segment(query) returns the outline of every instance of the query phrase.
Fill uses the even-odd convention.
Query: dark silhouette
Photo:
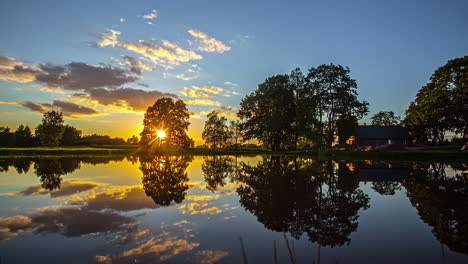
[[[142,132],[140,133],[141,139],[140,143],[143,147],[148,148],[155,145],[155,143],[160,143],[164,142],[164,146],[181,147],[189,147],[193,146],[193,140],[188,137],[187,132],[190,122],[188,121],[190,114],[186,107],[186,104],[181,100],[174,101],[170,98],[160,98],[155,102],[153,106],[148,107],[143,122],[144,127]],[[158,136],[158,131],[164,131],[166,136],[163,139]]]
[[[218,115],[221,114],[217,111],[212,111],[207,115],[207,119],[205,122],[203,131],[202,136],[206,143],[212,146],[212,149],[216,149],[216,147],[222,148],[226,146],[231,135],[229,128],[227,125],[227,118]]]
[[[37,136],[40,140],[41,144],[45,146],[58,146],[65,130],[62,112],[54,111],[49,111],[44,114],[41,125],[40,123],[36,128],[36,132],[35,132]]]
[[[266,157],[256,166],[241,164],[240,180],[243,184],[237,189],[241,205],[255,215],[260,222],[264,224],[266,228],[278,232],[289,232],[298,240],[305,232],[312,242],[316,242],[322,246],[341,246],[350,242],[349,235],[357,230],[358,210],[368,208],[369,199],[362,191],[357,188],[359,180],[356,174],[350,171],[346,164],[340,162],[338,171],[334,171],[334,165],[333,161],[321,162],[293,157]],[[327,188],[322,187],[327,184]]]
[[[173,203],[181,203],[185,198],[188,187],[187,183],[189,179],[186,170],[189,164],[194,158],[190,156],[157,156],[153,157],[141,157],[140,161],[141,163],[140,169],[143,174],[142,183],[146,195],[152,198],[156,204],[163,206],[167,206]]]
[[[381,111],[371,117],[372,121],[372,125],[379,126],[389,126],[398,125],[400,122],[400,117],[395,115],[393,111]]]
[[[461,133],[467,129],[468,121],[468,87],[466,79],[468,72],[468,56],[451,60],[445,65],[437,69],[432,75],[429,83],[422,87],[418,92],[415,99],[410,105],[406,111],[406,116],[403,122],[410,131],[413,137],[419,142],[427,142],[430,140],[432,144],[442,143],[446,132],[452,131],[457,133]]]
[[[222,187],[226,184],[225,179],[229,177],[232,183],[234,179],[234,174],[235,168],[234,159],[228,156],[208,156],[204,158],[204,162],[202,165],[202,170],[204,174],[204,178],[208,185],[207,189],[213,192],[217,190],[218,187]]]
[[[414,163],[411,172],[411,178],[403,181],[403,185],[406,189],[409,198],[414,207],[418,210],[418,214],[425,223],[432,227],[432,232],[437,239],[442,243],[448,246],[451,250],[468,255],[468,181],[466,175],[458,173],[454,176],[447,176],[445,173],[445,165],[441,163]]]

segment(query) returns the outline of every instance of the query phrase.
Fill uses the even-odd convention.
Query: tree
[[[208,119],[205,122],[203,131],[202,136],[206,143],[211,145],[214,150],[217,146],[221,148],[225,147],[230,136],[230,132],[226,123],[227,119],[223,116],[219,116],[219,112],[215,111],[211,111],[207,116]]]
[[[3,147],[11,147],[15,145],[15,135],[11,132],[9,127],[0,127],[0,146]]]
[[[15,132],[15,145],[19,147],[29,147],[32,145],[33,137],[31,130],[28,126],[26,126],[20,125]]]
[[[140,133],[141,139],[140,144],[148,148],[157,141],[161,142],[162,138],[157,138],[157,131],[164,131],[165,133],[164,141],[167,146],[173,146],[188,147],[193,146],[193,140],[188,137],[187,132],[190,123],[188,120],[190,115],[185,104],[181,99],[174,102],[171,98],[160,98],[155,102],[153,106],[148,107],[144,117],[143,125],[144,125],[143,131]]]
[[[317,135],[317,130],[320,126],[318,118],[317,103],[317,98],[307,81],[300,68],[297,68],[291,72],[289,76],[289,84],[290,90],[292,90],[294,94],[295,116],[293,120],[294,138],[294,145],[297,149],[299,139],[311,140],[315,140]]]
[[[290,144],[292,136],[294,136],[294,128],[293,124],[295,117],[294,93],[290,88],[288,75],[277,75],[267,78],[264,82],[259,85],[256,91],[242,99],[238,116],[245,121],[241,126],[244,139],[246,140],[255,138],[271,148],[271,150],[276,151]]]
[[[58,146],[64,132],[65,128],[63,124],[64,123],[63,116],[62,112],[52,110],[45,113],[44,114],[42,121],[43,122],[36,127],[36,136],[38,136],[42,145],[47,146]]]
[[[371,117],[372,121],[372,125],[381,126],[391,126],[398,125],[400,122],[400,117],[395,115],[393,111],[381,111]]]
[[[452,131],[456,133],[460,133],[467,128],[468,120],[468,89],[468,56],[465,57],[452,60],[445,65],[437,69],[432,75],[429,83],[422,87],[418,92],[415,99],[410,105],[406,111],[406,116],[403,122],[414,138],[418,141],[428,141],[430,138],[433,144],[444,142],[444,137],[446,132]]]
[[[311,93],[314,95],[317,104],[317,108],[320,118],[321,124],[323,116],[326,121],[322,124],[326,127],[320,128],[319,132],[329,148],[331,147],[338,132],[338,121],[346,119],[348,120],[352,117],[358,120],[364,116],[368,111],[368,102],[357,100],[357,82],[349,76],[350,68],[339,65],[329,64],[331,65],[321,65],[316,68],[310,68],[307,77],[307,84]]]
[[[139,140],[134,134],[132,137],[127,139],[127,143],[130,144],[135,145],[139,144]]]
[[[77,145],[80,141],[82,133],[82,131],[75,128],[75,127],[68,125],[67,124],[64,128],[64,132],[61,139],[61,145]]]

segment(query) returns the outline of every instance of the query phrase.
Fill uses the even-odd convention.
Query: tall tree
[[[144,117],[143,125],[144,125],[143,131],[140,133],[141,139],[140,144],[146,147],[149,147],[158,140],[162,140],[158,136],[158,131],[164,131],[165,133],[164,141],[167,146],[172,146],[189,147],[193,145],[193,140],[187,136],[187,131],[190,124],[188,120],[190,115],[185,103],[181,100],[174,101],[170,98],[160,98],[155,102],[153,106],[148,107]]]
[[[308,140],[316,139],[316,132],[318,127],[320,126],[318,118],[317,103],[317,98],[306,79],[300,68],[296,68],[289,74],[289,86],[294,95],[294,103],[295,115],[292,120],[293,124],[292,124],[294,132],[294,145],[297,149],[298,142],[300,138]]]
[[[398,125],[400,122],[400,117],[395,115],[393,111],[381,111],[371,117],[372,121],[372,125],[385,126],[389,126]]]
[[[414,138],[418,141],[424,141],[431,140],[432,144],[441,143],[444,139],[445,133],[451,131],[456,133],[460,133],[467,128],[468,120],[468,88],[468,56],[451,60],[445,65],[436,70],[430,78],[430,82],[421,88],[418,92],[414,101],[411,103],[406,112],[406,116],[403,122]]]
[[[77,129],[74,127],[69,125],[65,125],[64,133],[63,134],[61,140],[61,145],[77,145],[81,139],[82,131]]]
[[[3,147],[11,147],[15,145],[15,137],[14,133],[11,132],[9,127],[0,127],[0,146]]]
[[[62,112],[52,110],[45,113],[44,114],[42,121],[43,122],[36,127],[36,136],[38,136],[42,145],[47,146],[58,146],[64,132],[65,128],[63,124],[64,123],[63,116]]]
[[[29,147],[32,145],[33,137],[31,130],[29,127],[29,126],[20,125],[15,132],[15,145],[19,147]]]
[[[293,121],[295,117],[294,94],[289,85],[289,79],[288,75],[277,75],[268,78],[262,83],[258,85],[256,91],[242,99],[238,116],[246,122],[241,125],[245,141],[246,140],[255,138],[271,148],[274,152],[289,144],[294,133]]]
[[[219,116],[219,112],[215,111],[211,111],[207,116],[207,120],[205,121],[204,128],[202,135],[202,137],[205,141],[207,143],[212,146],[213,149],[216,149],[217,146],[221,148],[225,147],[230,136],[230,132],[226,123],[227,119],[223,116]]]
[[[335,141],[335,137],[338,133],[338,120],[349,119],[353,117],[357,120],[363,117],[368,111],[368,103],[365,101],[359,101],[357,97],[357,82],[349,76],[350,71],[349,67],[344,67],[340,65],[331,64],[327,65],[323,64],[316,68],[310,68],[307,77],[307,82],[310,86],[310,90],[315,96],[320,119],[324,118],[326,127],[322,128],[320,132],[328,147],[331,147],[333,142]]]
[[[230,143],[229,144],[238,148],[241,143],[242,145],[243,140],[242,139],[242,135],[241,124],[239,120],[235,120],[237,121],[230,121],[229,130],[230,136],[230,140],[229,138]]]

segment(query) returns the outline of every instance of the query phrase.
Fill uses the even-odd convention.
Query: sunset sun
[[[158,138],[161,138],[162,139],[166,137],[166,132],[162,130],[158,130],[157,133]]]

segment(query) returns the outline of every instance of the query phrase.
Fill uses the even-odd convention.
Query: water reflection
[[[190,156],[159,156],[155,157],[110,157],[88,158],[77,157],[37,158],[0,158],[0,172],[9,172],[13,167],[17,174],[32,173],[36,176],[34,184],[1,196],[22,197],[43,194],[47,194],[56,201],[64,201],[60,205],[47,207],[6,217],[0,217],[0,240],[12,240],[19,235],[38,234],[60,234],[64,237],[81,237],[86,240],[96,235],[109,236],[110,244],[129,245],[110,254],[94,255],[97,262],[130,262],[137,260],[184,262],[186,258],[174,260],[175,256],[191,253],[194,259],[212,257],[217,260],[240,253],[238,237],[222,237],[223,240],[232,240],[236,250],[224,248],[205,248],[203,240],[197,237],[205,232],[214,232],[209,239],[218,239],[218,232],[230,229],[230,224],[239,220],[246,221],[242,214],[254,216],[257,221],[244,223],[236,227],[240,233],[243,227],[253,226],[258,222],[269,230],[289,234],[296,240],[308,241],[317,245],[316,262],[320,261],[320,249],[327,246],[328,250],[352,246],[356,240],[371,240],[362,229],[369,225],[369,218],[377,207],[386,205],[380,200],[389,201],[395,199],[415,208],[421,220],[428,226],[445,251],[468,254],[468,178],[464,164],[450,165],[439,163],[350,161],[322,161],[306,157],[288,156],[261,156],[249,159],[230,156],[216,156],[194,157],[203,163],[188,173],[187,168],[194,158]],[[75,179],[65,176],[87,165],[103,164],[124,159],[133,163],[137,173],[136,183],[118,186],[108,182],[95,182],[90,178]],[[171,221],[184,223],[183,231],[178,234],[149,228],[142,215],[163,211]],[[196,226],[208,221],[211,217],[217,219],[219,227],[196,230]],[[201,176],[202,182],[190,182],[194,176]],[[248,250],[254,246],[244,237]],[[292,244],[288,244],[289,254],[294,255]],[[233,218],[233,209],[244,208],[234,213],[238,218]],[[381,236],[385,238],[385,230],[379,230]],[[171,209],[160,208],[177,205]],[[410,200],[400,199],[406,195]],[[361,236],[352,236],[361,231]],[[386,221],[382,226],[392,224]]]
[[[411,169],[411,177],[403,181],[403,186],[407,189],[407,194],[412,204],[417,210],[420,217],[425,223],[432,227],[432,232],[437,239],[442,243],[448,246],[451,250],[468,255],[468,174],[458,171],[455,175],[451,176],[446,175],[445,165],[440,163],[413,163]],[[466,167],[460,168],[466,170]]]
[[[173,202],[177,204],[182,202],[185,198],[186,192],[188,188],[188,183],[189,179],[186,170],[189,164],[193,160],[193,156],[158,156],[146,158],[144,157],[140,159],[141,164],[140,169],[143,174],[142,182],[145,193],[153,199],[156,204],[164,206],[168,206]]]
[[[274,156],[265,158],[255,166],[242,164],[240,181],[244,184],[238,188],[241,205],[256,216],[258,220],[271,230],[279,232],[288,232],[297,239],[306,233],[310,241],[315,242],[322,246],[339,246],[350,243],[350,234],[356,231],[358,226],[358,211],[369,207],[369,197],[358,188],[359,178],[343,163],[336,164],[331,161],[322,162],[294,157],[284,157]]]

